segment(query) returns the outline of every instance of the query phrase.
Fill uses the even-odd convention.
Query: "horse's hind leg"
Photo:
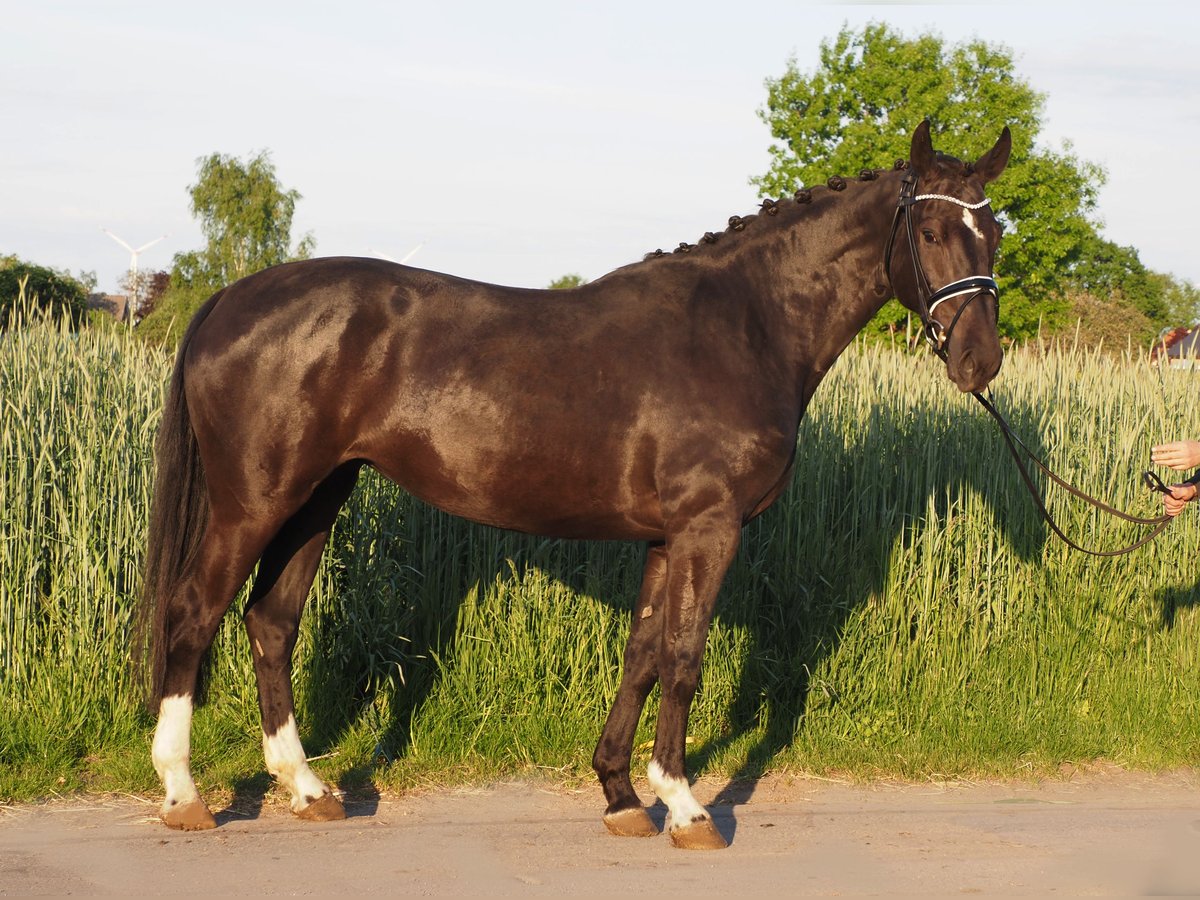
[[[200,664],[215,635],[221,619],[260,554],[272,529],[244,520],[230,521],[214,511],[193,559],[172,595],[165,601],[163,642],[165,657],[162,693],[151,753],[153,762],[166,791],[161,816],[169,827],[193,830],[212,828],[217,824],[200,796],[190,773],[190,731],[194,697]]]
[[[648,837],[658,833],[634,789],[630,777],[632,745],[645,700],[658,677],[657,657],[665,608],[666,586],[666,553],[662,543],[649,546],[639,597],[632,615],[631,628],[624,655],[624,668],[618,691],[593,757],[593,764],[608,802],[603,821],[610,832],[619,836]]]
[[[303,818],[320,821],[344,818],[344,808],[328,786],[309,769],[297,729],[291,685],[291,661],[303,608],[334,521],[356,482],[359,463],[343,465],[320,484],[310,500],[282,528],[265,550],[244,618],[254,660],[262,720],[264,758],[269,772],[290,792],[292,811]]]

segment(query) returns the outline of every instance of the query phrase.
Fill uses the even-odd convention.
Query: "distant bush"
[[[82,283],[70,275],[11,257],[0,259],[0,330],[8,329],[10,313],[18,303],[27,303],[31,309],[44,313],[67,316],[75,327],[87,317],[87,289]]]
[[[173,348],[179,341],[190,319],[212,293],[210,289],[189,287],[172,283],[157,299],[153,309],[140,322],[137,329],[137,335],[151,344]]]

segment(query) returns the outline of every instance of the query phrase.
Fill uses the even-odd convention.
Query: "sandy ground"
[[[701,782],[694,790],[710,807],[731,848],[714,852],[676,851],[666,837],[617,839],[604,832],[599,789],[576,791],[527,782],[350,803],[347,821],[317,825],[297,821],[282,806],[269,804],[251,818],[231,810],[217,813],[218,829],[200,833],[172,832],[157,822],[154,802],[136,798],[88,798],[0,809],[0,895],[379,894],[414,896],[582,896],[681,892],[696,896],[899,895],[1195,895],[1200,894],[1200,770],[1155,775],[1097,771],[1039,783],[844,784],[779,777],[741,786]],[[665,810],[655,805],[650,814],[661,827]]]

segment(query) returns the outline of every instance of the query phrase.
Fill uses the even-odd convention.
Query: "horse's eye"
[[[930,230],[927,229],[923,231],[923,236],[926,243],[932,244],[937,242],[937,239],[934,233]]]

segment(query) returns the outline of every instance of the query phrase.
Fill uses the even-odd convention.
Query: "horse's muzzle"
[[[1003,362],[1003,352],[998,343],[995,348],[979,348],[967,347],[956,353],[952,347],[947,364],[947,371],[950,378],[963,393],[971,393],[981,391],[988,386],[998,373]]]

